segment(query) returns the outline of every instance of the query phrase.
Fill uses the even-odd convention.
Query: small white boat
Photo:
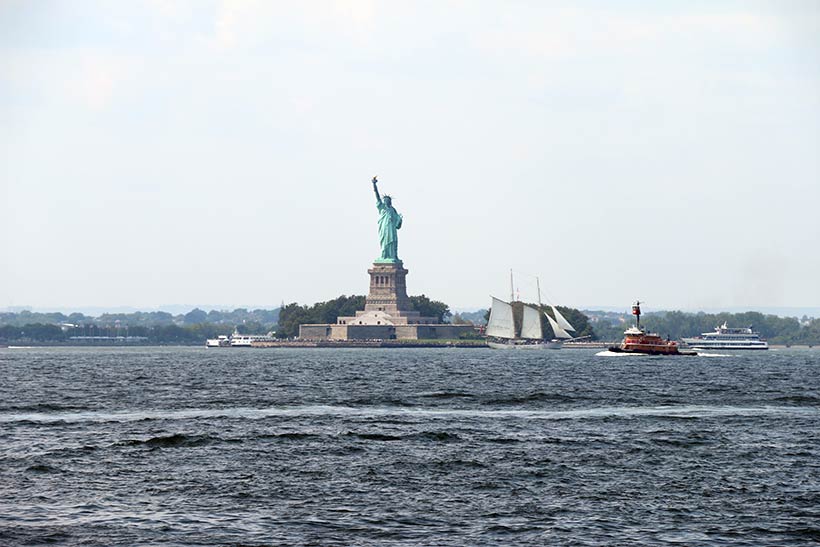
[[[254,334],[240,334],[235,330],[230,339],[230,347],[252,347],[255,342],[271,342],[275,340],[273,334],[269,333],[264,335]]]
[[[271,332],[265,335],[251,334],[241,334],[236,330],[229,336],[220,335],[215,339],[206,339],[206,347],[252,347],[255,342],[271,342],[276,340]]]
[[[215,347],[230,347],[230,341],[229,337],[224,335],[220,335],[215,339],[206,339],[206,347],[210,348]]]

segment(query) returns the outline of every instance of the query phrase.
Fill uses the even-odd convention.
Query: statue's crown
[[[390,195],[385,195],[384,194],[383,199],[390,199],[392,202],[392,196]]]

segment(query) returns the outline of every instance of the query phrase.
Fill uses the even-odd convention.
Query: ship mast
[[[515,299],[515,295],[513,277],[513,271],[514,270],[510,269],[510,287],[511,291],[510,295],[510,302],[512,303]]]
[[[635,305],[632,306],[632,312],[636,317],[636,328],[640,330],[640,317],[641,313],[640,306],[640,302],[636,301]]]

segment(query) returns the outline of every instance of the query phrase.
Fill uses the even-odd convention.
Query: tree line
[[[185,326],[176,325],[138,326],[123,328],[117,328],[94,325],[67,328],[52,324],[34,323],[20,326],[12,325],[0,325],[0,343],[11,344],[45,343],[50,344],[75,344],[92,343],[91,337],[105,337],[93,341],[93,343],[112,343],[162,344],[197,345],[202,344],[206,338],[212,338],[222,334],[228,334],[230,329],[224,325],[212,324],[201,324]]]
[[[243,308],[231,310],[214,310],[206,311],[196,308],[187,313],[175,315],[164,311],[123,313],[105,313],[96,317],[77,312],[69,314],[58,312],[34,312],[26,310],[18,312],[0,312],[0,325],[22,326],[36,324],[69,324],[87,326],[93,325],[106,327],[119,325],[131,327],[136,326],[152,327],[173,325],[190,326],[201,324],[211,324],[234,325],[256,323],[263,325],[274,325],[278,322],[280,309],[258,309],[250,310]]]
[[[289,304],[280,310],[237,310],[213,313],[195,309],[188,313],[174,316],[165,312],[137,312],[133,314],[106,314],[96,318],[77,314],[43,314],[28,312],[0,314],[0,344],[51,343],[80,343],[72,340],[75,336],[144,337],[145,344],[202,344],[205,339],[228,334],[235,329],[242,334],[264,334],[274,330],[279,337],[296,337],[301,323],[335,323],[338,316],[352,316],[366,304],[362,295],[342,296],[335,299],[310,305]],[[787,318],[755,312],[710,314],[670,311],[648,313],[642,316],[642,325],[654,332],[676,339],[698,335],[712,330],[725,322],[731,327],[751,327],[772,344],[820,345],[820,319]],[[624,313],[610,321],[603,318],[593,322],[582,312],[574,308],[556,306],[576,329],[575,336],[590,336],[593,340],[615,341],[623,338],[623,331],[635,321],[633,316]],[[432,316],[442,321],[464,322],[465,318],[451,316],[449,308],[445,303],[421,295],[410,298],[416,310],[425,316]],[[549,339],[552,334],[548,323],[542,323],[545,335]],[[520,308],[515,315],[520,330]]]

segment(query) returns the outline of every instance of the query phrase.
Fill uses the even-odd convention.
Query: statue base
[[[370,284],[369,291],[366,301],[365,312],[376,311],[382,311],[393,316],[401,311],[411,312],[413,308],[406,291],[406,277],[408,270],[404,268],[401,262],[377,262],[367,271],[370,275]]]
[[[406,277],[408,270],[404,268],[401,262],[380,262],[376,261],[368,272],[370,276],[370,286],[364,310],[357,311],[354,317],[338,317],[337,324],[374,325],[399,325],[432,324],[439,323],[435,317],[422,317],[420,313],[414,309],[406,290]]]
[[[404,268],[401,262],[381,262],[377,260],[368,271],[370,278],[370,289],[366,301],[365,309],[356,311],[355,316],[338,317],[335,324],[300,324],[300,339],[323,340],[424,339],[458,339],[462,334],[474,332],[472,325],[455,325],[439,323],[438,318],[421,316],[420,312],[414,310],[406,290],[406,277],[408,270]]]

